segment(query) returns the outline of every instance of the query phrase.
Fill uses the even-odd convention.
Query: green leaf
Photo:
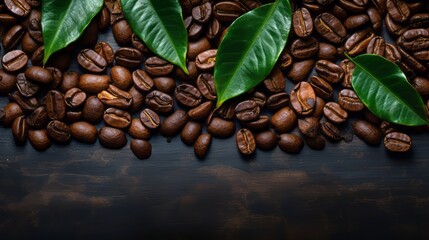
[[[80,36],[95,15],[99,12],[103,5],[103,0],[43,0],[42,7],[42,21],[41,23],[43,32],[44,44],[44,56],[43,63],[45,64],[53,53],[64,48],[71,43],[80,37]]]
[[[364,104],[367,106],[370,111],[380,118],[389,122],[403,125],[414,126],[425,125],[429,124],[426,107],[418,93],[407,80],[405,75],[397,65],[378,55],[370,54],[364,54],[353,58],[348,57],[355,65],[355,69],[352,76],[352,85],[356,93]]]
[[[150,50],[164,59],[182,68],[185,73],[188,73],[186,66],[187,40],[187,32],[183,20],[181,8],[177,0],[121,0],[122,7],[124,14],[135,34],[141,39],[142,39]]]
[[[216,59],[214,75],[216,88],[218,96],[217,107],[220,107],[227,100],[249,91],[252,88],[259,84],[271,71],[283,49],[286,43],[290,29],[292,13],[290,4],[288,0],[277,0],[276,2],[264,5],[249,12],[236,19],[230,27],[218,49]]]

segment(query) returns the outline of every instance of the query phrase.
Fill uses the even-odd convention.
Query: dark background
[[[28,142],[25,146],[15,146],[10,129],[0,128],[0,239],[76,239],[100,237],[111,239],[347,239],[429,239],[429,150],[427,133],[413,133],[413,151],[404,155],[395,155],[387,153],[383,146],[370,147],[355,137],[351,143],[328,143],[323,151],[310,150],[307,145],[299,155],[286,154],[278,148],[270,152],[259,151],[251,158],[243,158],[237,151],[234,138],[213,140],[209,154],[203,162],[194,157],[193,148],[184,145],[177,136],[170,143],[158,134],[152,137],[153,152],[150,160],[138,161],[129,149],[129,143],[123,150],[111,150],[101,147],[99,143],[92,145],[83,144],[73,141],[67,146],[54,145],[45,152],[36,152]],[[107,39],[117,49],[108,31],[100,36],[100,40]],[[8,102],[7,96],[0,96],[0,108]],[[294,85],[288,81],[288,90]],[[73,63],[72,70],[78,67]]]

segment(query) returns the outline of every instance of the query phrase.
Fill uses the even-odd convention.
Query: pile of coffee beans
[[[292,1],[293,19],[289,42],[271,73],[262,83],[246,94],[227,102],[218,109],[213,109],[217,98],[213,75],[217,49],[230,24],[241,15],[261,5],[257,0],[214,1],[200,0],[181,0],[185,26],[188,32],[187,75],[180,69],[150,52],[143,42],[134,34],[124,17],[118,0],[105,0],[105,4],[78,41],[53,55],[46,66],[42,67],[44,50],[41,22],[40,0],[4,0],[0,5],[0,35],[2,46],[0,77],[0,95],[7,95],[10,101],[0,111],[0,123],[5,127],[11,127],[13,137],[18,145],[29,141],[36,150],[46,150],[52,143],[65,144],[73,140],[90,144],[98,141],[106,148],[118,149],[127,145],[127,133],[132,139],[129,147],[138,159],[150,158],[152,146],[149,140],[155,133],[170,138],[179,135],[185,145],[193,145],[196,157],[202,160],[208,152],[213,138],[228,138],[235,135],[237,150],[244,155],[253,154],[257,148],[266,151],[277,147],[288,153],[298,153],[304,145],[317,150],[324,149],[326,140],[334,142],[351,140],[346,126],[351,125],[355,135],[370,145],[378,145],[383,141],[386,149],[395,152],[405,152],[411,149],[411,140],[406,132],[428,128],[404,128],[378,119],[365,107],[351,87],[351,78],[354,65],[343,56],[344,51],[353,56],[364,53],[380,54],[398,65],[406,74],[408,79],[428,104],[429,88],[428,72],[429,66],[429,5],[428,1],[382,0],[312,0]],[[119,47],[115,49],[107,42],[98,40],[98,33],[111,31]],[[81,71],[68,71],[72,61],[77,61]],[[381,36],[385,30],[397,42],[389,42]],[[285,84],[295,85],[288,92]]]

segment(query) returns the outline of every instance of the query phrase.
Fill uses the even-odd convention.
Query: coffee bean
[[[147,72],[148,73],[153,76],[164,76],[168,75],[173,71],[174,67],[175,66],[165,60],[160,58],[156,56],[154,56],[147,59],[144,64],[145,68]]]
[[[158,90],[167,94],[172,94],[176,88],[176,83],[174,79],[170,77],[155,77],[157,78],[153,78],[153,84],[157,90]]]
[[[152,110],[148,108],[147,108],[143,110],[142,111],[140,115],[140,119],[143,125],[148,128],[151,129],[153,129],[158,128],[161,122],[159,116]]]
[[[19,91],[14,91],[8,95],[10,100],[15,102],[25,111],[32,111],[36,108],[39,106],[37,99],[34,97],[29,98],[25,97],[18,92]]]
[[[203,37],[197,40],[188,42],[187,55],[187,59],[190,61],[194,61],[198,54],[207,50],[211,49],[211,45],[209,41],[206,37]]]
[[[348,38],[344,45],[345,49],[345,51],[347,51],[350,56],[355,56],[365,51],[366,51],[368,45],[374,36],[374,34],[371,29],[368,28],[354,33],[353,35]]]
[[[6,104],[3,109],[4,112],[3,123],[5,127],[10,127],[16,118],[25,114],[23,110],[17,103],[11,102],[7,104]]]
[[[306,137],[304,139],[306,144],[312,149],[316,150],[320,150],[324,149],[325,145],[325,139],[320,135],[318,135],[312,138],[308,137]]]
[[[280,137],[278,143],[279,148],[284,151],[288,153],[293,153],[295,154],[300,152],[303,147],[304,143],[302,139],[302,138],[295,134],[291,133],[285,133],[278,136]]]
[[[66,109],[66,105],[65,101],[64,96],[62,93],[56,90],[52,90],[47,93],[46,98],[46,107],[49,118],[53,120],[60,120],[64,118],[65,117]]]
[[[303,135],[309,138],[315,138],[318,133],[319,123],[317,118],[315,117],[307,117],[303,119],[298,119],[298,128]]]
[[[69,123],[73,123],[79,121],[81,121],[83,119],[83,115],[82,111],[76,110],[70,110],[72,111],[67,111],[66,114],[64,121]]]
[[[31,6],[25,1],[27,0],[4,0],[4,3],[7,9],[11,12],[17,16],[21,17],[25,17],[26,16],[30,13],[31,9]]]
[[[213,107],[213,102],[209,101],[208,101],[200,104],[200,105],[193,108],[188,111],[188,115],[191,119],[196,121],[205,119],[209,116],[211,111]]]
[[[103,57],[93,50],[89,49],[85,49],[81,51],[80,51],[77,57],[77,60],[80,66],[84,68],[85,70],[96,73],[99,73],[104,71],[107,65],[106,61]]]
[[[297,84],[296,84],[294,88],[291,92],[290,98],[291,104],[294,110],[300,115],[304,116],[308,115],[312,113],[314,109],[316,98],[315,92],[314,91],[310,84],[306,82],[301,82]]]
[[[16,77],[16,85],[18,90],[22,96],[27,97],[33,97],[39,90],[40,89],[39,85],[36,84],[30,81],[28,81],[24,74],[25,73],[19,73]]]
[[[45,129],[35,130],[31,130],[31,128],[28,132],[28,138],[33,148],[39,151],[44,151],[48,149],[51,145],[51,141],[46,130]]]
[[[256,145],[259,149],[266,150],[266,151],[275,148],[278,142],[279,138],[279,136],[272,131],[270,130],[266,130],[268,131],[261,132],[255,135],[255,139]]]
[[[19,50],[12,50],[4,55],[2,59],[2,65],[5,70],[9,72],[15,72],[20,70],[26,66],[28,61],[28,57],[27,56],[23,51]]]
[[[14,120],[11,128],[12,134],[16,143],[19,144],[23,144],[25,143],[27,139],[28,133],[29,128],[24,115],[20,116],[19,116]]]
[[[109,88],[110,78],[106,75],[105,75],[84,74],[80,76],[79,81],[79,88],[88,93],[95,94],[99,93]]]
[[[421,96],[428,96],[429,94],[429,80],[426,78],[421,77],[417,77],[413,79],[412,84],[413,86]]]
[[[297,117],[295,113],[292,109],[288,107],[284,107],[276,112],[272,117],[271,119],[271,123],[272,127],[277,131],[275,132],[282,133],[289,132],[293,129],[297,122]]]
[[[241,154],[246,155],[250,155],[254,153],[256,149],[256,144],[255,139],[251,131],[245,128],[241,128],[243,129],[238,130],[236,134],[236,143],[237,147]]]
[[[404,1],[400,0],[387,0],[386,3],[387,10],[389,15],[391,16],[393,20],[399,23],[407,21],[409,19],[410,13],[409,9],[407,5]]]
[[[28,32],[30,36],[38,42],[41,43],[43,43],[43,35],[41,23],[41,19],[39,18],[34,18],[30,20],[30,23],[28,27]]]
[[[320,119],[323,115],[323,110],[325,105],[325,101],[321,98],[320,97],[316,97],[316,101],[313,113],[311,114],[312,116]]]
[[[384,145],[387,150],[393,152],[401,153],[402,152],[406,152],[410,151],[412,145],[411,140],[411,139],[407,134],[398,132],[389,132],[384,138]]]
[[[429,26],[429,14],[427,13],[418,13],[413,15],[412,15],[410,19],[410,24],[412,28],[428,28]],[[419,3],[421,4],[423,3],[421,2]],[[418,3],[414,3],[417,4],[419,4]],[[411,8],[410,11],[411,13]]]
[[[209,73],[203,73],[199,75],[196,81],[196,85],[199,91],[202,95],[202,96],[211,101],[216,100],[217,96],[213,75]]]
[[[307,76],[308,76],[313,68],[315,62],[311,58],[307,60],[293,62],[287,73],[287,78],[291,80],[296,83],[306,80]]]
[[[110,25],[110,13],[107,7],[103,6],[98,15],[98,28],[103,31],[107,29]]]
[[[383,25],[383,20],[382,16],[376,9],[376,8],[371,7],[367,9],[367,14],[370,20],[371,25],[372,23],[372,28],[374,31],[375,32],[380,32]]]
[[[370,21],[369,16],[366,14],[356,14],[358,15],[353,15],[348,17],[344,22],[344,26],[346,29],[347,30],[353,30],[361,27],[367,25]]]
[[[291,66],[293,61],[292,57],[288,51],[283,51],[278,60],[278,64],[279,68],[283,70],[287,69]]]
[[[207,39],[212,40],[213,40],[220,36],[222,28],[222,27],[220,23],[216,18],[212,18],[209,24],[205,35]]]
[[[284,107],[289,105],[290,101],[289,94],[285,92],[281,92],[269,96],[266,101],[266,105],[269,110],[276,111]]]
[[[241,124],[242,126],[251,130],[255,132],[260,132],[266,130],[270,124],[270,119],[268,116],[262,115],[264,116],[261,116],[257,119],[253,121],[246,122],[242,122]]]
[[[380,144],[382,137],[382,133],[380,129],[374,125],[364,120],[357,120],[351,125],[353,126],[354,134],[368,144],[372,145],[376,145]]]
[[[17,82],[17,76],[16,76],[13,74],[7,72],[0,68],[0,94],[6,94],[10,92],[16,86]]]
[[[104,121],[106,124],[115,128],[118,128],[122,129],[127,128],[130,126],[131,122],[131,115],[126,111],[120,109],[114,108],[108,108],[104,113],[103,117]]]
[[[197,22],[203,24],[207,22],[211,17],[212,13],[212,6],[210,2],[206,2],[202,4],[193,8],[192,11],[192,18]]]
[[[125,134],[122,130],[110,127],[102,127],[99,131],[98,135],[99,141],[101,145],[107,148],[115,149],[119,149],[123,147],[127,144],[127,139]]]
[[[46,67],[46,70],[50,71],[52,76],[53,80],[50,85],[51,88],[54,89],[59,89],[57,88],[61,85],[63,78],[63,74],[61,70],[55,67]]]
[[[336,142],[340,141],[342,139],[342,135],[340,130],[333,124],[330,122],[325,122],[321,124],[320,125],[320,129],[322,133],[325,137],[331,141]]]
[[[340,66],[343,69],[344,73],[344,77],[342,82],[342,86],[346,88],[352,88],[351,82],[353,71],[355,67],[354,63],[347,59],[345,59],[341,61]]]
[[[128,109],[132,104],[132,95],[127,92],[120,89],[113,85],[111,85],[105,90],[104,90],[97,94],[97,96],[102,103],[108,106],[123,109]]]
[[[404,32],[400,38],[398,38],[397,44],[401,47],[408,51],[414,52],[416,51],[427,50],[429,47],[429,31],[425,29],[419,28],[421,29],[412,29],[405,32]]]
[[[194,145],[194,152],[196,156],[198,159],[202,159],[205,158],[210,147],[211,142],[212,138],[210,134],[201,134],[197,139]]]
[[[175,90],[174,95],[177,101],[181,104],[188,107],[195,107],[200,104],[202,100],[202,96],[198,89],[193,86],[189,84],[181,84],[177,86]]]
[[[201,134],[202,132],[202,124],[198,122],[192,121],[188,121],[182,130],[180,135],[182,142],[186,144],[187,145],[193,145]]]
[[[385,25],[386,28],[389,33],[396,37],[400,36],[406,31],[410,28],[409,27],[408,25],[403,25],[399,24],[393,20],[389,13],[387,14],[384,21]]]
[[[346,36],[346,30],[340,20],[333,15],[329,13],[326,12],[319,15],[315,18],[314,23],[316,30],[326,39],[331,42],[335,44],[337,44],[341,43]]]
[[[184,73],[184,71],[180,68],[175,68],[175,74],[180,80],[187,81],[194,81],[197,77],[199,74],[195,61],[190,61],[190,60],[186,62],[186,67],[188,71],[188,74]]]
[[[338,98],[338,102],[341,107],[348,111],[354,112],[361,111],[364,107],[364,105],[354,91],[350,89],[344,89],[339,92]]]
[[[114,58],[117,65],[123,66],[127,68],[134,68],[139,66],[142,60],[142,53],[138,50],[134,48],[122,47],[115,51]]]
[[[296,10],[293,14],[292,23],[293,28],[296,35],[301,38],[304,38],[309,37],[313,30],[313,21],[310,12],[305,8],[301,8]]]
[[[212,136],[220,138],[227,138],[233,135],[235,131],[236,127],[235,123],[236,122],[227,120],[217,117],[213,117],[207,127],[207,130]]]
[[[402,62],[406,64],[408,66],[414,71],[421,74],[425,74],[427,72],[427,68],[424,66],[416,59],[411,55],[405,51],[401,48],[397,48],[400,53],[402,57]],[[401,65],[400,66],[401,68]]]
[[[128,134],[132,137],[136,139],[140,139],[147,140],[151,137],[151,133],[149,128],[145,127],[142,122],[139,118],[133,118],[131,121],[131,122],[130,126],[128,130]]]
[[[338,3],[338,4],[346,10],[350,11],[354,13],[359,13],[364,11],[367,3],[369,1],[365,0],[339,0]]]
[[[2,40],[3,46],[6,51],[13,50],[11,49],[16,49],[17,47],[21,42],[23,38],[25,33],[25,29],[20,25],[16,25],[12,27],[5,33],[5,34]]]
[[[138,159],[142,160],[150,158],[150,157],[152,153],[152,146],[150,142],[146,140],[138,139],[133,139],[130,144],[130,148],[134,154]]]
[[[344,122],[347,120],[348,116],[348,114],[338,103],[334,102],[329,102],[325,104],[323,111],[325,117],[332,122],[335,123],[339,124]]]
[[[327,43],[323,42],[319,42],[319,51],[317,57],[318,59],[322,59],[327,60],[332,62],[336,60],[338,56],[336,47],[334,45]]]
[[[31,57],[31,61],[33,66],[42,66],[43,62],[44,54],[44,46],[42,45],[34,51]]]
[[[257,105],[261,108],[262,108],[266,105],[267,99],[266,95],[262,92],[258,91],[255,91],[250,98],[250,100],[251,100],[255,101]]]
[[[319,46],[318,42],[315,38],[311,37],[303,39],[298,39],[292,42],[291,49],[291,53],[293,57],[300,60],[304,59],[308,59],[317,54],[319,50]]]
[[[85,92],[78,88],[73,88],[66,92],[65,96],[64,94],[64,99],[67,106],[72,109],[76,109],[83,105],[85,102],[87,97]]]
[[[214,15],[219,21],[232,22],[246,11],[239,3],[232,1],[220,1],[214,5],[213,10]]]
[[[114,60],[114,53],[113,49],[108,42],[101,41],[96,44],[94,48],[94,51],[106,60],[107,64],[112,64]]]
[[[61,143],[65,143],[69,141],[71,137],[71,132],[70,128],[66,124],[62,122],[57,120],[53,120],[48,124],[46,129],[49,136],[56,142]]]
[[[381,15],[385,15],[387,11],[386,2],[386,0],[373,0],[371,1],[374,6]]]
[[[42,67],[36,66],[30,66],[25,72],[25,77],[35,82],[42,84],[46,84],[50,83],[54,80],[53,77],[52,72]]]
[[[235,111],[236,118],[241,121],[250,121],[254,120],[258,118],[260,113],[260,108],[255,101],[251,100],[247,100],[242,102],[241,102],[236,106]]]
[[[202,24],[199,23],[194,20],[193,20],[192,16],[190,16],[184,19],[185,28],[187,29],[188,36],[188,39],[195,39],[199,38],[202,34],[204,29]]]
[[[186,112],[182,110],[176,110],[176,111],[166,118],[162,122],[159,129],[161,134],[166,137],[172,137],[178,134],[186,124],[188,120],[188,117]]]
[[[64,72],[62,81],[61,82],[59,87],[58,87],[61,91],[61,92],[65,93],[69,90],[76,87],[80,87],[79,86],[80,73],[72,71],[68,72]]]
[[[163,114],[168,113],[172,111],[174,107],[174,103],[172,97],[169,95],[164,93],[157,90],[153,90],[146,95],[145,102],[148,107],[158,112]]]
[[[325,60],[320,60],[316,62],[315,69],[317,73],[317,74],[330,83],[337,83],[343,80],[344,74],[344,72],[342,68],[338,65],[332,62]]]
[[[82,112],[84,119],[92,123],[98,123],[102,120],[104,111],[105,111],[105,107],[103,103],[95,96],[89,96],[86,100]]]
[[[3,26],[1,37],[3,37],[5,33],[4,32],[6,31],[5,26],[13,26],[17,21],[17,17],[11,14],[3,13],[4,12],[0,13],[0,23],[2,23],[2,28]]]
[[[136,112],[140,110],[144,104],[145,99],[145,95],[144,97],[141,92],[140,92],[134,87],[132,87],[128,92],[132,97],[132,105],[131,105],[129,110],[132,112]]]
[[[37,108],[28,116],[27,121],[28,124],[31,128],[36,129],[40,129],[46,127],[49,121],[49,119],[46,108],[47,107],[41,106]]]
[[[131,86],[133,82],[132,81],[132,77],[131,73],[127,68],[120,66],[115,66],[111,68],[110,73],[111,79],[116,87],[117,87],[123,90],[128,90]]]
[[[282,72],[279,68],[274,68],[271,72],[269,76],[263,82],[263,83],[265,87],[269,92],[276,93],[283,92],[286,86],[286,84],[284,76]]]
[[[217,49],[210,49],[208,50],[207,50],[198,54],[195,61],[197,68],[202,71],[209,71],[214,69],[214,65],[215,65]]]
[[[132,74],[132,80],[136,89],[144,93],[150,91],[152,88],[154,84],[154,83],[151,77],[144,71],[140,69],[136,69]]]
[[[124,19],[117,21],[112,27],[112,31],[115,41],[119,44],[117,45],[124,46],[128,45],[131,43],[132,35],[133,33],[131,28],[127,21]]]
[[[380,36],[374,36],[376,37],[372,38],[367,47],[367,48],[366,52],[370,54],[377,54],[381,56],[384,56],[386,47],[384,38]]]
[[[314,91],[316,95],[316,96],[320,97],[324,99],[328,99],[332,96],[333,90],[332,86],[322,78],[318,76],[311,76],[310,79],[310,84]]]

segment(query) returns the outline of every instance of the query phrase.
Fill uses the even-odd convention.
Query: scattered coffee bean
[[[108,127],[103,127],[99,130],[98,137],[101,145],[107,148],[116,149],[118,149],[124,147],[127,143],[127,139],[125,133],[121,130],[116,128]]]
[[[152,153],[152,146],[150,142],[146,140],[138,139],[133,139],[130,144],[130,148],[134,154],[137,158],[142,160],[150,158],[150,157]]]
[[[406,134],[398,132],[389,132],[384,138],[384,145],[385,147],[388,151],[401,153],[402,152],[408,152],[411,148],[411,138]]]
[[[210,134],[204,133],[206,134],[201,134],[197,139],[194,145],[194,152],[197,158],[200,159],[204,159],[207,154],[210,147],[212,138]]]
[[[351,125],[353,126],[354,134],[360,138],[365,142],[371,145],[376,145],[380,144],[382,137],[382,133],[380,129],[372,124],[364,120],[357,120]]]
[[[280,137],[278,143],[279,148],[284,151],[290,153],[299,153],[303,147],[304,146],[304,142],[302,138],[295,134],[291,133],[285,133],[278,136]]]

